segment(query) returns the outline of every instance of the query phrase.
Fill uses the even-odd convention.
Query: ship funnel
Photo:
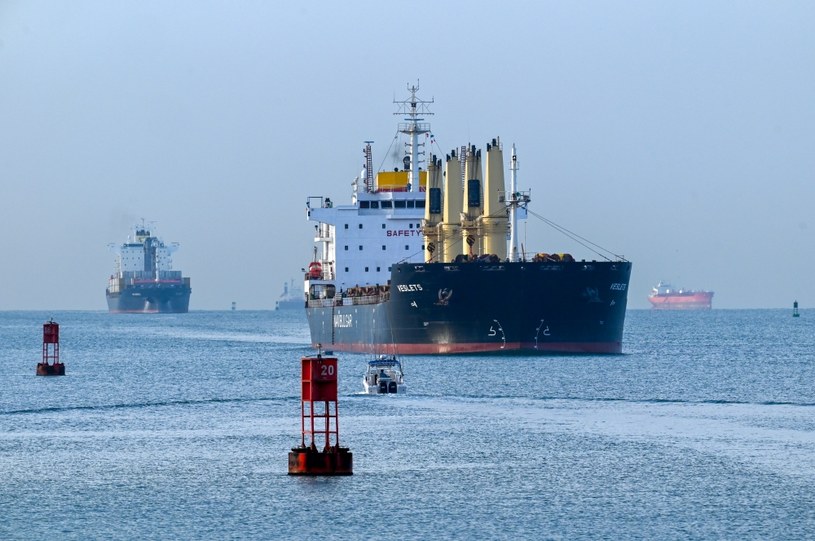
[[[483,240],[483,254],[495,254],[503,261],[507,256],[507,218],[506,207],[502,200],[505,194],[502,148],[499,143],[500,139],[493,139],[492,144],[488,149],[486,156],[486,175],[484,185],[484,203],[482,224]]]

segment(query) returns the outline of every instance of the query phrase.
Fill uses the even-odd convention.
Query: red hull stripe
[[[675,310],[679,311],[684,310],[707,310],[712,309],[712,305],[710,304],[654,304],[651,309],[658,310]]]
[[[713,293],[697,293],[686,295],[661,295],[649,296],[648,301],[655,307],[682,307],[686,306],[693,307],[711,307],[712,301]]]
[[[320,347],[326,350],[373,354],[380,353],[415,355],[453,354],[474,353],[521,353],[536,354],[559,353],[616,354],[622,353],[622,342],[574,343],[570,342],[558,343],[548,343],[536,346],[534,342],[524,343],[517,342],[501,344],[491,343],[437,344],[374,344],[366,343],[324,344]],[[317,348],[317,343],[312,345]]]

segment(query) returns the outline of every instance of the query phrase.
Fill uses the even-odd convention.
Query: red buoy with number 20
[[[337,395],[337,357],[323,357],[319,352],[317,356],[301,358],[301,444],[289,452],[288,469],[289,475],[351,475],[353,462],[350,450],[339,445],[339,421]]]

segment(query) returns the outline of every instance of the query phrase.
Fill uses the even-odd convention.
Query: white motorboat
[[[367,370],[363,378],[363,386],[366,394],[402,394],[407,391],[401,364],[395,357],[382,355],[376,359],[368,361]]]

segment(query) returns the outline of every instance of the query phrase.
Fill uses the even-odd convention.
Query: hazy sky
[[[324,194],[341,204],[350,200],[350,183],[361,169],[363,140],[374,140],[374,164],[382,163],[396,127],[393,98],[404,99],[406,85],[420,79],[421,97],[435,99],[431,120],[436,141],[443,151],[469,143],[481,146],[496,135],[519,149],[519,186],[532,188],[532,210],[634,262],[628,307],[645,308],[649,290],[658,280],[715,291],[714,308],[730,308],[815,306],[815,221],[815,1],[471,1],[464,2],[70,1],[1,1],[0,6],[0,244],[0,309],[106,309],[104,291],[114,260],[107,244],[123,242],[138,219],[153,221],[164,240],[182,243],[174,264],[192,278],[191,309],[271,309],[287,279],[297,276],[311,256],[313,226],[305,218],[305,197]],[[580,259],[593,256],[532,217],[522,233],[528,251],[570,252]]]

